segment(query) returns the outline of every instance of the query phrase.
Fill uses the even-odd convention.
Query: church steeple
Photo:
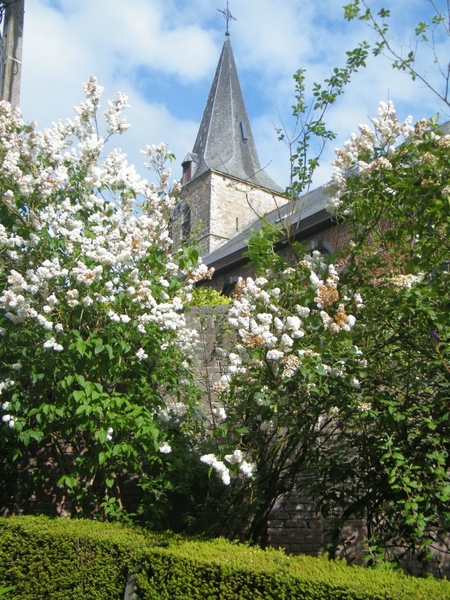
[[[193,238],[206,255],[223,245],[262,216],[285,204],[287,200],[282,194],[282,190],[265,172],[260,165],[231,47],[227,22],[227,33],[215,75],[192,152],[184,158],[183,167],[181,199],[173,216],[172,234],[175,247]]]
[[[191,179],[200,176],[207,171],[211,170],[222,173],[239,180],[248,182],[269,190],[281,193],[281,189],[265,172],[260,165],[254,140],[238,76],[229,36],[227,34],[224,44],[192,153],[187,156],[183,164],[193,161],[191,175]]]

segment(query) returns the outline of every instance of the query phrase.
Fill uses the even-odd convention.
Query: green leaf
[[[72,394],[74,398],[77,402],[81,402],[85,400],[86,396],[85,392],[82,390],[76,390],[72,392]]]

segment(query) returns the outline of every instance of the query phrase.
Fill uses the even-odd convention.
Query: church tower
[[[261,169],[239,80],[227,28],[226,37],[193,150],[187,154],[183,162],[181,200],[175,212],[173,222],[173,239],[176,247],[191,237],[198,241],[201,253],[207,255],[222,245],[259,218],[286,203],[287,199],[282,195],[283,190]]]

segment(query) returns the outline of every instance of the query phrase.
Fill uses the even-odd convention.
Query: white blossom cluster
[[[352,207],[343,197],[348,176],[356,173],[361,177],[368,175],[375,170],[392,168],[389,158],[395,153],[395,148],[400,141],[408,139],[413,135],[415,130],[412,124],[412,117],[408,116],[403,123],[399,123],[393,103],[389,101],[388,103],[380,102],[378,109],[378,118],[372,119],[374,130],[364,124],[358,126],[359,134],[351,134],[350,139],[343,144],[343,148],[335,150],[337,156],[333,163],[333,173],[332,180],[325,189],[329,195],[327,206],[328,212],[335,216],[346,216],[352,213]]]
[[[222,481],[225,485],[229,485],[231,481],[230,472],[226,466],[223,461],[219,460],[214,454],[208,454],[200,457],[201,462],[213,468],[220,477],[221,477]]]
[[[225,455],[224,459],[229,465],[238,465],[238,472],[246,478],[249,478],[253,476],[255,472],[255,465],[245,460],[242,450],[237,449],[231,454]],[[226,466],[224,462],[218,459],[215,454],[209,454],[201,456],[200,460],[207,465],[212,467],[217,473],[221,477],[222,481],[225,485],[229,485],[231,481],[230,469]]]
[[[349,389],[357,390],[362,386],[353,371],[363,368],[363,360],[358,349],[344,341],[346,355],[326,353],[322,350],[341,333],[350,332],[357,320],[350,310],[362,309],[363,303],[360,294],[343,295],[339,285],[339,278],[335,265],[326,263],[318,251],[302,259],[296,268],[290,267],[282,274],[283,282],[278,287],[267,277],[240,279],[237,283],[233,300],[228,312],[228,322],[236,333],[237,342],[229,353],[222,351],[227,357],[228,369],[213,389],[224,403],[229,427],[233,427],[234,418],[240,419],[237,398],[241,393],[245,398],[247,386],[251,387],[254,404],[248,409],[252,415],[253,423],[267,439],[267,443],[282,442],[289,419],[288,415],[299,409],[297,396],[310,397],[312,388],[317,386],[321,377],[343,380]],[[236,449],[233,453],[223,456],[221,461],[214,453],[203,456],[202,461],[215,469],[225,483],[230,475],[227,465],[239,465],[239,473],[249,477],[256,470],[250,461],[244,461],[242,450]],[[303,374],[305,369],[311,377]]]
[[[7,412],[2,416],[2,421],[8,424],[8,426],[12,428],[18,420],[16,416],[12,414],[9,414],[8,410],[9,411],[11,407],[10,402],[6,402],[2,403],[2,410]]]
[[[396,287],[410,289],[417,283],[423,281],[423,274],[416,275],[412,274],[396,274],[389,279],[389,282]]]
[[[305,256],[303,263],[310,269],[310,281],[316,292],[314,309],[296,304],[294,314],[282,314],[278,302],[280,292],[279,288],[273,288],[265,278],[241,280],[238,284],[239,293],[235,299],[229,311],[229,324],[237,330],[241,343],[228,356],[229,367],[228,374],[245,374],[250,348],[261,347],[266,349],[265,358],[269,363],[283,363],[285,377],[291,377],[299,367],[304,351],[295,348],[295,341],[304,337],[308,327],[308,319],[319,311],[323,323],[323,327],[332,333],[351,330],[356,321],[354,315],[347,313],[345,303],[340,298],[338,287],[339,277],[334,265],[325,265],[319,252],[315,252],[310,256]],[[363,305],[359,294],[352,299],[353,305],[358,309]]]
[[[238,285],[240,293],[235,299],[229,311],[229,324],[236,329],[242,343],[236,347],[236,352],[229,354],[229,374],[245,374],[246,368],[242,363],[247,362],[248,350],[255,347],[264,347],[266,351],[266,360],[276,362],[282,359],[284,355],[290,352],[295,340],[305,335],[302,318],[307,316],[309,309],[300,306],[296,307],[296,314],[281,318],[278,315],[279,309],[277,303],[277,299],[280,293],[279,288],[272,288],[266,278],[261,277],[254,280],[248,277],[245,283],[242,279]]]
[[[163,454],[170,454],[172,451],[172,449],[170,445],[166,442],[164,442],[164,443],[160,445],[158,451]]]
[[[168,343],[175,343],[187,358],[191,357],[197,341],[195,332],[187,327],[183,307],[195,282],[209,272],[202,263],[190,268],[179,269],[177,258],[171,254],[168,219],[174,200],[168,188],[169,171],[161,171],[159,185],[149,184],[141,178],[119,150],[107,152],[105,142],[113,134],[122,134],[128,127],[122,111],[129,105],[123,93],[109,104],[104,114],[107,130],[106,140],[98,134],[97,116],[102,90],[94,77],[84,86],[87,99],[76,106],[74,120],[60,121],[42,132],[24,124],[19,111],[6,102],[0,102],[0,171],[4,184],[0,200],[20,227],[0,226],[0,250],[5,284],[0,291],[0,310],[13,325],[37,324],[42,329],[42,346],[49,352],[63,352],[67,338],[66,317],[74,312],[104,316],[111,322],[134,327],[144,340],[151,323],[168,334]],[[162,145],[146,148],[145,154],[151,164],[163,165],[166,148]],[[156,249],[161,257],[159,272],[152,269],[147,256]],[[176,279],[187,282],[178,293],[169,294],[170,281]],[[145,361],[149,357],[139,345],[134,351],[138,360]]]

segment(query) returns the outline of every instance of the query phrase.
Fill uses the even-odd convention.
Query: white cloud
[[[72,107],[82,96],[81,83],[94,74],[105,88],[105,102],[120,90],[130,97],[129,119],[133,128],[116,142],[140,168],[139,148],[164,140],[175,153],[179,164],[186,153],[192,148],[224,39],[225,22],[209,0],[62,0],[34,0],[26,5],[21,105],[26,120],[38,120],[38,126],[43,127],[60,118],[72,116]],[[347,50],[354,48],[361,41],[372,37],[371,31],[359,22],[348,23],[343,19],[341,4],[330,0],[247,0],[230,3],[230,10],[238,21],[230,21],[231,39],[251,122],[262,164],[280,185],[287,185],[289,169],[285,148],[276,139],[274,128],[283,120],[288,130],[292,127],[291,106],[295,102],[293,74],[299,68],[306,68],[308,85],[330,76],[334,66],[344,67]],[[392,69],[387,61],[377,58],[368,60],[368,67],[357,73],[347,91],[329,113],[328,125],[338,133],[338,140],[327,149],[326,160],[332,160],[332,146],[342,143],[359,124],[375,114],[379,100],[394,99],[401,118],[411,112],[416,119],[433,114],[439,109],[437,99],[422,86]],[[410,43],[412,27],[422,18],[423,0],[397,0],[393,6],[393,35],[406,49]],[[424,57],[421,62],[434,85],[442,86],[430,59]],[[316,181],[320,183],[329,177],[332,168],[327,165],[322,168]],[[448,39],[439,40],[446,61]],[[174,176],[179,174],[180,166],[174,165]]]

